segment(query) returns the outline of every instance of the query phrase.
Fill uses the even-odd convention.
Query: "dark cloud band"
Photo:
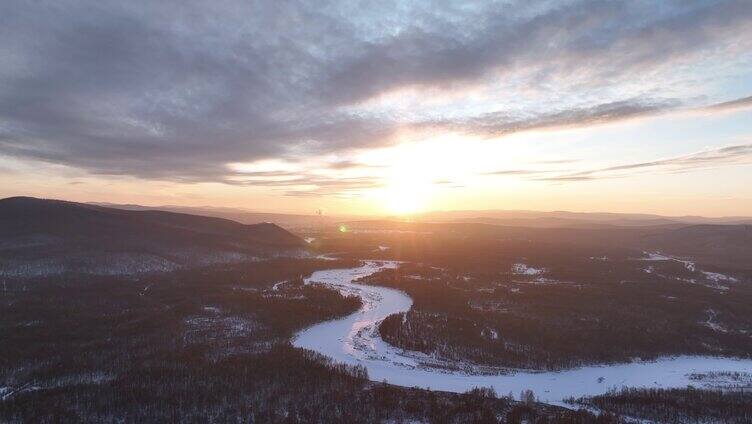
[[[687,60],[704,51],[751,37],[752,1],[665,1],[657,8],[648,2],[614,1],[507,2],[504,6],[491,2],[465,7],[451,2],[411,4],[409,14],[393,14],[375,5],[354,11],[346,2],[224,2],[221,9],[210,2],[20,1],[0,2],[0,154],[74,166],[95,173],[181,181],[228,181],[227,163],[278,157],[300,157],[391,144],[401,129],[439,129],[494,136],[535,129],[598,124],[674,110],[684,101],[653,93],[591,105],[567,101],[553,102],[534,110],[485,113],[448,117],[432,113],[411,121],[377,110],[362,112],[363,101],[405,87],[459,88],[492,82],[515,72],[530,72],[529,84],[544,85],[563,81],[572,94],[617,85],[636,74],[656,69],[677,58]],[[586,72],[590,86],[578,85],[573,76]],[[717,106],[721,110],[749,103],[749,98]],[[342,161],[330,167],[343,170],[351,165]]]

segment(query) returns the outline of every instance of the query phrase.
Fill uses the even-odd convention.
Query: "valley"
[[[374,422],[525,422],[618,423],[637,417],[664,417],[645,412],[683,398],[705,402],[691,411],[690,423],[725,416],[722,409],[746,400],[741,394],[752,375],[752,313],[752,271],[742,262],[717,261],[719,240],[732,235],[731,250],[745,241],[744,231],[711,233],[714,255],[684,256],[669,243],[651,250],[655,237],[670,241],[677,228],[534,228],[473,224],[372,221],[299,228],[296,235],[271,224],[248,224],[181,214],[128,211],[57,202],[16,199],[0,203],[0,231],[4,237],[0,301],[0,335],[6,347],[0,354],[0,420],[11,422],[125,421]],[[170,267],[125,266],[122,257],[170,261]],[[64,224],[37,220],[50,208],[68,217]],[[174,255],[190,246],[207,260]],[[40,260],[58,264],[53,268],[38,267]],[[730,417],[744,423],[745,412]]]

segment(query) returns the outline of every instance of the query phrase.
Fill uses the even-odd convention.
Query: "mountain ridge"
[[[275,224],[265,223],[248,225],[220,218],[161,211],[131,211],[53,199],[39,199],[28,197],[14,197],[0,200],[0,250],[3,254],[0,260],[0,275],[23,275],[30,273],[43,275],[67,272],[87,272],[124,274],[175,269],[188,266],[258,259],[283,255],[300,255],[307,245],[303,240]]]

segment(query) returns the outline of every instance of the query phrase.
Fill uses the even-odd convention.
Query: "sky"
[[[637,212],[671,215],[752,216],[752,1],[697,0],[399,1],[131,1],[0,1],[0,197],[21,195],[72,200],[163,205],[236,207],[262,211],[340,214],[409,214],[432,210],[508,209]]]

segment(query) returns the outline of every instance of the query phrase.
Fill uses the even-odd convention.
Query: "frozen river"
[[[403,351],[385,343],[377,333],[378,324],[389,315],[410,310],[412,299],[401,291],[383,287],[354,284],[353,280],[386,268],[398,266],[395,262],[370,261],[357,268],[318,271],[305,281],[326,284],[347,294],[360,296],[364,306],[358,311],[344,318],[320,323],[298,333],[293,342],[295,346],[316,351],[343,363],[365,366],[371,380],[387,382],[396,385],[454,392],[464,392],[475,387],[493,387],[500,396],[511,392],[517,397],[521,390],[531,389],[542,402],[562,405],[563,398],[601,394],[613,387],[654,387],[658,388],[681,387],[699,384],[690,380],[689,374],[726,371],[752,373],[752,361],[728,358],[687,356],[664,358],[659,360],[613,365],[589,366],[558,372],[540,372],[518,371],[503,375],[475,375],[459,372],[452,372],[420,365],[434,360],[419,353]]]

